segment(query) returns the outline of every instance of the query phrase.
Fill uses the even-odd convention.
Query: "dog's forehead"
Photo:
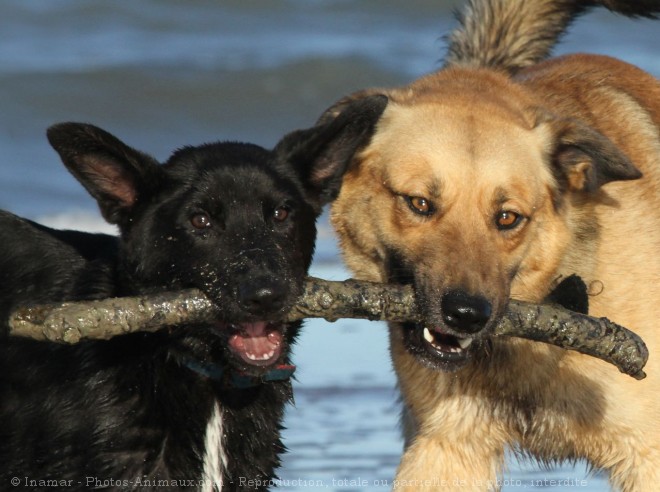
[[[164,165],[167,170],[180,175],[191,174],[205,170],[223,169],[232,170],[246,165],[257,166],[268,166],[272,157],[270,152],[258,146],[250,144],[227,142],[218,142],[196,146],[186,146],[175,151]]]
[[[212,203],[214,207],[235,209],[240,208],[245,211],[252,210],[260,213],[264,205],[276,206],[283,203],[294,202],[299,198],[299,194],[295,188],[289,186],[281,179],[266,172],[259,168],[247,166],[236,169],[232,172],[225,168],[208,169],[201,173],[198,182],[190,184],[190,190],[195,200],[204,203]]]
[[[271,152],[255,145],[238,143],[216,143],[197,147],[187,147],[176,152],[163,167],[172,180],[179,186],[200,194],[206,194],[234,199],[255,199],[265,194],[275,198],[286,195],[295,195],[300,194],[294,177],[276,168],[276,163]]]
[[[365,153],[365,164],[375,166],[395,188],[402,188],[410,192],[415,188],[430,190],[447,181],[469,183],[488,181],[497,186],[505,186],[509,183],[540,176],[551,180],[551,173],[546,168],[547,138],[542,131],[521,125],[519,121],[508,116],[506,111],[497,112],[492,105],[470,105],[440,103],[430,104],[390,105],[386,110],[369,147]]]

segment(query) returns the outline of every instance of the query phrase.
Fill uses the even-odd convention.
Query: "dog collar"
[[[228,370],[216,364],[204,363],[190,359],[184,359],[183,365],[194,372],[209,379],[222,382],[224,386],[228,388],[243,389],[255,387],[268,382],[288,380],[294,373],[296,368],[295,365],[281,364],[274,367],[265,373],[259,376],[254,376],[240,371]]]

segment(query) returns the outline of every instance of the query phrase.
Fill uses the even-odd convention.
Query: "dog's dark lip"
[[[414,330],[421,330],[424,343],[428,351],[447,361],[459,362],[467,358],[473,341],[473,337],[460,337],[448,333],[440,327],[416,324]]]
[[[252,321],[239,323],[219,323],[217,328],[225,332],[227,339],[227,346],[231,353],[240,360],[250,366],[267,367],[276,365],[281,358],[285,347],[284,327],[282,323],[266,321]]]
[[[472,337],[462,337],[452,334],[440,327],[429,324],[409,323],[404,325],[404,334],[405,344],[409,352],[420,360],[420,362],[429,367],[450,372],[460,369],[471,360],[479,342]]]

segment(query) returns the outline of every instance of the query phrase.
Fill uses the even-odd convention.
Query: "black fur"
[[[548,296],[545,302],[557,304],[567,309],[584,314],[588,314],[589,306],[588,289],[582,278],[574,274],[560,280]]]
[[[18,477],[20,488],[35,490],[55,489],[154,490],[196,490],[202,486],[206,428],[216,404],[222,409],[225,464],[222,468],[223,490],[267,489],[284,449],[279,437],[284,406],[293,397],[289,380],[264,383],[248,388],[231,387],[197,369],[201,366],[226,373],[239,372],[259,377],[278,364],[289,363],[289,350],[301,323],[278,323],[298,296],[313,254],[316,218],[323,206],[325,153],[335,154],[338,146],[351,146],[351,152],[366,142],[370,135],[349,130],[350,113],[340,121],[289,135],[272,152],[250,144],[218,143],[180,149],[163,165],[92,125],[67,123],[52,127],[47,135],[67,167],[96,199],[106,220],[119,225],[120,237],[54,230],[0,211],[0,315],[4,321],[18,305],[141,294],[192,287],[200,288],[212,299],[220,300],[221,318],[213,325],[173,327],[155,332],[119,336],[107,341],[84,341],[74,346],[7,337],[7,323],[0,325],[0,490],[9,490],[11,478]],[[239,326],[262,326],[266,320],[283,335],[281,352],[274,361],[252,363],[228,343]],[[380,100],[366,102],[357,108],[358,113],[375,106],[374,119],[378,118],[385,104]]]

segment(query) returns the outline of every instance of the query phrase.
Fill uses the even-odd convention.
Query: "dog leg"
[[[408,447],[402,459],[393,486],[393,490],[420,491],[440,490],[455,491],[491,491],[498,490],[497,473],[503,469],[504,459],[504,446],[499,442],[495,442],[491,436],[486,433],[487,428],[483,427],[481,432],[475,428],[476,436],[484,436],[484,439],[472,439],[470,443],[463,439],[456,439],[450,434],[419,435]]]

